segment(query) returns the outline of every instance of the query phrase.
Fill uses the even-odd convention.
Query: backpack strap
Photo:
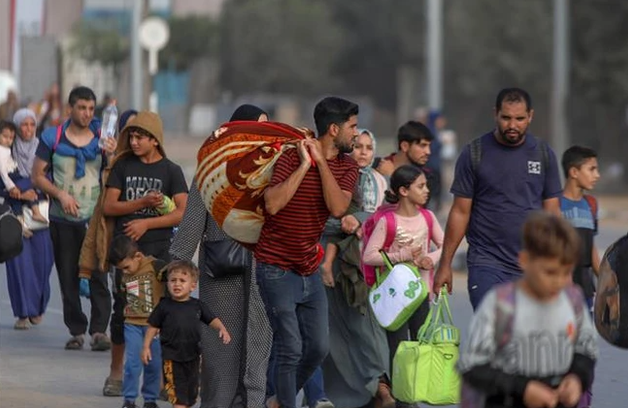
[[[60,142],[62,135],[62,124],[61,124],[57,126],[55,141],[52,147],[52,153],[54,154]]]
[[[516,282],[507,282],[496,287],[495,318],[495,331],[494,336],[496,345],[498,350],[506,346],[511,341],[514,324],[516,296]]]
[[[542,158],[542,168],[546,175],[549,173],[549,165],[550,167],[549,158],[549,148],[548,144],[544,141],[540,139],[536,139],[538,140],[537,147],[538,148],[540,149]]]
[[[386,222],[386,235],[383,247],[382,249],[386,251],[391,247],[394,241],[395,236],[396,232],[396,221],[394,215],[394,211],[391,210],[384,213],[384,215]]]
[[[473,139],[470,143],[470,153],[472,170],[475,175],[477,174],[481,160],[482,152],[482,137],[477,137],[479,138]]]
[[[429,210],[426,209],[422,207],[418,207],[422,215],[426,221],[428,228],[428,242],[431,242],[433,234],[433,226],[434,220],[432,215]]]
[[[574,310],[578,324],[582,321],[583,316],[584,312],[584,305],[585,301],[584,296],[581,289],[575,284],[570,284],[565,290],[569,300]]]
[[[598,208],[597,201],[594,196],[585,194],[584,199],[586,200],[590,207],[594,222],[594,227],[596,233],[598,230]]]

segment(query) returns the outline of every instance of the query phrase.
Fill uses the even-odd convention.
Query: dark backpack
[[[0,264],[20,254],[23,248],[22,235],[22,226],[20,222],[10,210],[9,206],[5,204],[0,204]]]
[[[482,145],[481,141],[482,137],[478,137],[470,142],[470,152],[472,168],[474,174],[477,175],[482,156]],[[538,143],[537,142],[536,148],[541,151],[542,159],[542,171],[545,172],[549,169],[549,148],[546,142],[540,139],[537,139]]]

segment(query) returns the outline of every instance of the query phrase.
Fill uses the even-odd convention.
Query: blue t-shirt
[[[451,193],[458,197],[471,198],[473,202],[466,238],[469,245],[467,263],[471,266],[485,265],[500,269],[507,273],[521,273],[518,263],[518,254],[521,248],[521,236],[523,224],[529,212],[542,209],[544,200],[561,196],[561,186],[556,158],[554,152],[548,148],[549,169],[544,169],[542,149],[537,145],[541,142],[531,134],[526,135],[524,143],[516,147],[506,146],[496,141],[493,131],[481,137],[482,156],[477,170],[477,174],[473,171],[469,144],[464,148],[456,163],[454,181],[451,188]]]
[[[563,217],[577,230],[580,236],[581,246],[580,260],[574,271],[573,280],[582,287],[587,297],[591,299],[595,290],[594,283],[590,274],[589,269],[592,265],[592,256],[594,237],[597,233],[597,220],[589,204],[585,198],[576,201],[560,196],[560,206]]]
[[[76,147],[65,135],[69,122],[63,123],[61,138],[56,146],[57,127],[48,128],[43,133],[36,151],[36,156],[47,163],[52,172],[52,180],[55,186],[75,198],[79,206],[79,213],[77,218],[64,212],[59,201],[51,198],[49,213],[50,219],[54,221],[75,224],[82,224],[88,222],[96,206],[101,189],[101,174],[105,159],[103,154],[98,145],[98,139],[97,135],[100,122],[95,120],[90,125],[94,138],[84,147]],[[80,170],[83,174],[77,174]]]

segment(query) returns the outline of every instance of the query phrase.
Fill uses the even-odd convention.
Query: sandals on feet
[[[117,380],[107,377],[104,384],[103,391],[103,396],[107,396],[116,397],[122,396],[122,380]]]
[[[17,330],[27,330],[31,328],[31,325],[28,319],[27,318],[21,319],[22,318],[18,319],[14,325],[14,329]]]
[[[108,351],[111,347],[111,343],[109,339],[105,334],[101,333],[94,333],[92,336],[91,344],[90,342],[92,352],[93,351]]]
[[[84,339],[83,335],[77,335],[79,336],[74,336],[72,337],[66,342],[65,347],[66,350],[81,350],[83,347],[84,343]]]
[[[40,316],[30,317],[28,319],[32,325],[37,325],[41,323],[43,319],[43,317],[42,315],[38,315]]]

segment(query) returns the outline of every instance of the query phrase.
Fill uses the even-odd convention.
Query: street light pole
[[[443,11],[443,4],[442,0],[427,0],[426,4],[427,8],[427,43],[426,52],[427,74],[427,82],[426,86],[427,90],[429,108],[435,110],[441,110],[443,103]]]
[[[554,0],[553,20],[553,70],[551,104],[551,116],[552,114],[551,126],[553,147],[559,155],[567,149],[569,145],[569,132],[567,120],[566,103],[569,90],[570,77],[569,58],[570,38],[569,27],[569,0]]]
[[[142,52],[139,41],[139,29],[143,14],[143,9],[144,1],[133,0],[131,32],[130,34],[131,42],[131,74],[130,78],[131,82],[131,98],[132,108],[138,110],[143,110],[143,93],[142,62]]]

